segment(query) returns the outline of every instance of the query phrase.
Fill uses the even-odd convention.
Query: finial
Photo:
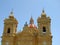
[[[46,12],[45,14],[44,7],[41,14],[41,17],[46,17]]]
[[[44,9],[44,7],[42,11],[44,13],[45,12]]]
[[[10,13],[10,16],[13,16],[13,8]]]
[[[31,15],[31,19],[34,19],[32,17]]]
[[[32,15],[30,19],[30,24],[33,24],[34,22],[34,21],[32,17]]]
[[[28,26],[27,21],[26,21],[24,26]]]

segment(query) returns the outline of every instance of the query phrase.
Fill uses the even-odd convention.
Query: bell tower
[[[2,45],[13,45],[14,41],[14,37],[16,33],[17,29],[17,25],[18,23],[16,19],[15,19],[13,15],[13,11],[11,11],[9,18],[5,19],[4,22],[4,29],[2,39]]]
[[[47,17],[45,12],[46,11],[42,10],[41,17],[37,17],[39,18],[37,20],[38,24],[39,36],[43,38],[41,38],[42,40],[42,41],[41,45],[52,45],[52,39],[50,25],[51,27],[51,21],[50,17]]]

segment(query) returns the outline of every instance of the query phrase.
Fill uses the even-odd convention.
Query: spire
[[[32,17],[32,15],[30,19],[30,24],[27,26],[31,28],[36,28],[35,24],[34,26],[34,21]]]
[[[33,21],[32,15],[30,19],[30,24],[34,24],[34,19]]]

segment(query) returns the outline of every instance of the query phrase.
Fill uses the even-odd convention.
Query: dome
[[[32,17],[30,19],[30,24],[27,26],[31,28],[36,28],[35,24],[34,26],[34,21]]]
[[[29,24],[29,26],[27,27],[34,28],[38,28],[33,24]]]

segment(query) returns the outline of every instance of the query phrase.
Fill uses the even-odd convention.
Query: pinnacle
[[[30,19],[30,24],[33,24],[34,22],[34,21],[32,17],[32,15]]]

